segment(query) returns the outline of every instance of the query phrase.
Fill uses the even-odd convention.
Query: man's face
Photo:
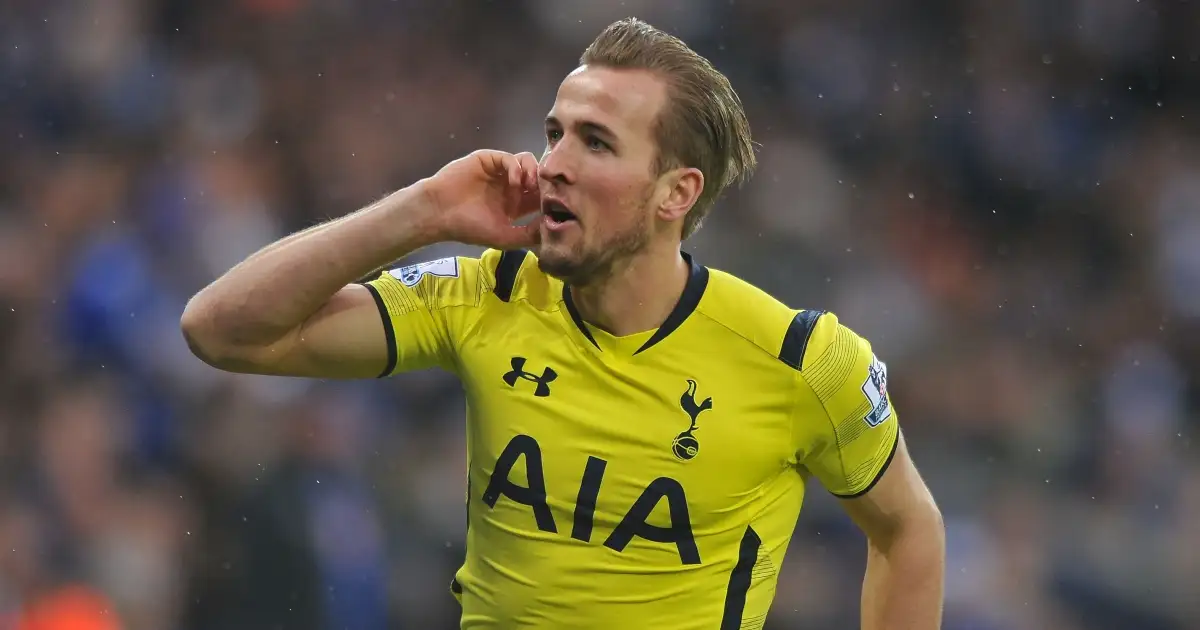
[[[655,163],[657,148],[653,131],[655,120],[666,100],[665,84],[648,72],[584,66],[571,73],[560,86],[555,103],[546,120],[546,145],[540,169],[543,210],[539,264],[544,272],[574,284],[586,284],[609,272],[615,262],[638,252],[645,246],[654,229]]]

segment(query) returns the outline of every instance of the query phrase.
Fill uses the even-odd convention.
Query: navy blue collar
[[[680,252],[690,267],[690,273],[684,289],[675,307],[657,330],[634,354],[644,351],[660,342],[677,329],[696,309],[707,287],[709,276],[707,268],[695,262],[689,253]],[[567,310],[576,326],[598,350],[599,345],[591,334],[590,330],[582,318],[572,298],[569,286],[564,284],[563,297]]]

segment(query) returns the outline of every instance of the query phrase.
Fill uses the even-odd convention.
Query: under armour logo
[[[515,387],[516,381],[520,379],[531,381],[537,384],[534,395],[538,397],[545,397],[550,395],[550,389],[549,384],[557,378],[557,374],[551,367],[546,367],[540,375],[535,374],[525,371],[526,357],[512,357],[511,362],[511,370],[503,375],[503,381],[511,387]]]
[[[679,460],[686,461],[693,459],[698,454],[699,444],[693,433],[697,430],[697,421],[700,414],[704,411],[712,409],[712,397],[708,397],[698,404],[695,397],[697,388],[696,380],[687,379],[688,386],[680,399],[680,406],[689,417],[691,421],[689,429],[677,435],[672,444],[672,451]]]

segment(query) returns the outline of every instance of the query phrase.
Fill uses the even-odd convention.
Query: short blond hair
[[[668,87],[668,103],[660,113],[654,130],[659,152],[656,162],[657,172],[661,173],[672,168],[689,167],[700,169],[705,179],[704,189],[684,219],[683,238],[687,238],[696,231],[719,197],[730,185],[746,183],[757,165],[749,123],[741,101],[728,79],[704,57],[694,51],[681,40],[636,18],[627,18],[611,24],[589,45],[580,58],[581,65],[650,71],[664,78]]]

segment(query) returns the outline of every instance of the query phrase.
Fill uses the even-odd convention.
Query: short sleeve
[[[371,293],[383,319],[388,347],[388,364],[380,376],[434,367],[455,371],[457,348],[466,328],[480,306],[483,286],[479,259],[467,257],[449,257],[382,271],[376,278],[363,283]]]
[[[887,390],[888,367],[875,356],[869,342],[838,322],[836,315],[827,312],[817,321],[805,353],[799,376],[802,396],[796,410],[795,429],[798,462],[821,481],[828,491],[842,498],[853,498],[869,491],[883,474],[894,456],[899,434],[897,415]]]

